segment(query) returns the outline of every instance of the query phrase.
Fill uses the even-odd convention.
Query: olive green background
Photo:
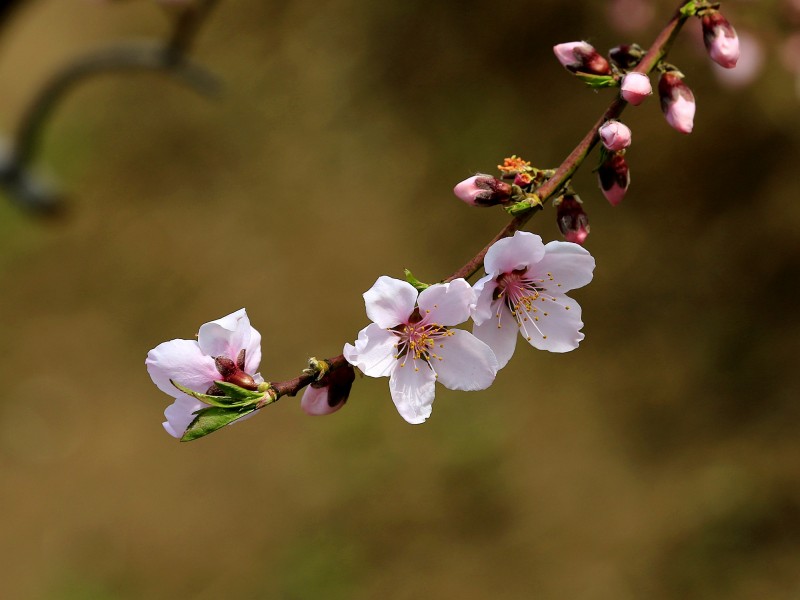
[[[41,222],[0,198],[0,569],[4,599],[89,600],[159,598],[667,600],[800,599],[800,397],[797,375],[798,333],[800,111],[792,80],[776,59],[777,45],[790,26],[776,3],[731,3],[738,25],[762,34],[769,57],[754,86],[730,91],[715,80],[692,22],[673,55],[699,99],[695,133],[684,137],[666,126],[654,98],[624,115],[633,130],[632,185],[624,203],[612,209],[597,190],[590,160],[575,180],[593,227],[586,246],[598,260],[594,282],[571,295],[583,306],[586,340],[570,355],[548,354],[523,345],[487,392],[461,393],[438,388],[432,418],[424,426],[407,426],[391,404],[386,379],[358,379],[347,407],[329,418],[308,418],[288,397],[250,421],[189,444],[178,444],[160,426],[168,399],[151,384],[144,367],[145,353],[162,340],[194,336],[199,325],[244,306],[263,337],[262,373],[270,380],[294,377],[310,355],[332,356],[367,323],[361,295],[381,274],[400,276],[407,266],[422,280],[441,279],[466,261],[507,222],[503,211],[471,209],[451,196],[454,183],[517,152],[540,167],[556,166],[604,109],[614,92],[591,92],[563,71],[550,52],[553,43],[586,38],[602,49],[633,38],[609,28],[602,2],[524,1],[223,0],[198,38],[194,55],[225,80],[225,93],[217,102],[199,97],[157,74],[103,76],[73,90],[48,128],[41,162],[71,193],[65,218]],[[40,84],[75,55],[117,39],[162,36],[169,28],[160,8],[147,1],[113,4],[41,0],[20,13],[0,39],[0,127],[9,132]],[[549,208],[529,225],[546,240],[560,238]],[[632,37],[647,45],[676,2],[661,2],[656,23]]]

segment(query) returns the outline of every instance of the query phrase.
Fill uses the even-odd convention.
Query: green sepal
[[[684,6],[680,8],[680,14],[685,18],[691,17],[696,15],[698,10],[698,4],[696,0],[692,0],[687,2]]]
[[[505,207],[506,212],[510,215],[515,217],[525,213],[533,209],[542,209],[542,204],[541,200],[536,194],[528,194],[525,200],[520,201]]]
[[[214,407],[229,408],[245,407],[250,405],[254,405],[265,398],[266,393],[262,392],[247,390],[235,385],[222,381],[216,381],[215,384],[228,394],[224,396],[217,396],[200,393],[183,386],[172,380],[169,381],[179,390],[186,394]]]
[[[430,287],[430,284],[424,283],[415,278],[409,269],[404,269],[405,279],[409,283],[420,292],[421,292]]]
[[[255,406],[243,408],[224,408],[213,406],[196,411],[194,420],[190,423],[180,441],[185,442],[191,441],[207,435],[252,413],[256,410]]]
[[[575,72],[575,76],[585,83],[590,87],[594,89],[613,87],[618,86],[618,81],[613,75],[598,75],[579,72]]]

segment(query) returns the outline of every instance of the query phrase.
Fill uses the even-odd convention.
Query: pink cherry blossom
[[[631,130],[625,124],[613,119],[606,122],[599,128],[598,132],[601,140],[605,148],[614,152],[630,147],[632,136]]]
[[[570,290],[585,286],[592,280],[595,261],[588,251],[575,243],[554,241],[544,245],[540,237],[532,233],[517,231],[514,236],[497,241],[487,252],[484,263],[487,275],[477,282],[474,289],[478,297],[473,313],[474,335],[491,347],[501,368],[507,364],[516,346],[517,332],[535,348],[555,352],[565,352],[575,349],[583,338],[580,306],[565,294]]]
[[[636,106],[642,103],[648,96],[652,94],[652,88],[649,77],[643,73],[633,71],[624,76],[621,85],[621,94],[624,100],[632,105]]]
[[[345,344],[344,357],[369,377],[388,377],[391,396],[400,415],[409,423],[420,424],[430,416],[435,392],[435,380],[449,389],[471,391],[485,389],[491,385],[498,369],[497,360],[489,347],[469,333],[452,327],[468,320],[475,301],[475,293],[463,278],[448,283],[432,285],[420,293],[407,282],[383,276],[364,294],[367,315],[374,322],[361,330],[354,345]]]
[[[195,417],[194,413],[208,405],[178,390],[171,382],[172,381],[199,393],[213,393],[214,381],[228,381],[242,387],[253,389],[264,380],[257,373],[261,358],[261,334],[250,325],[245,309],[241,309],[231,314],[201,325],[196,340],[175,339],[160,344],[149,352],[145,362],[149,375],[159,389],[176,400],[164,411],[167,421],[163,423],[164,428],[172,437],[181,438],[189,425]]]

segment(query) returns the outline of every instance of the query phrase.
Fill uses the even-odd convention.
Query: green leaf
[[[240,409],[232,408],[223,408],[214,406],[201,409],[195,412],[196,417],[190,424],[180,441],[185,442],[194,440],[209,434],[246,416],[252,413],[257,409],[254,406]]]
[[[611,87],[616,87],[618,84],[617,80],[611,75],[598,75],[578,72],[574,74],[593,89]]]
[[[409,283],[414,287],[420,292],[430,287],[430,284],[424,283],[415,278],[409,269],[404,269],[404,272],[406,280]]]
[[[696,0],[691,0],[684,5],[680,10],[681,15],[686,18],[691,17],[697,14],[698,8]]]
[[[172,380],[169,381],[180,391],[197,399],[204,403],[212,406],[224,408],[242,407],[255,404],[265,397],[267,393],[247,390],[226,382],[219,381],[214,383],[219,387],[228,393],[228,395],[222,396],[210,395],[196,392]]]

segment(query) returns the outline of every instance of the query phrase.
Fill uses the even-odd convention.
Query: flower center
[[[518,269],[508,273],[502,273],[496,280],[498,285],[494,293],[494,300],[503,299],[513,315],[518,316],[520,309],[529,312],[535,311],[534,304],[546,289],[540,285],[544,280],[535,280],[527,275],[527,269]]]
[[[445,337],[450,337],[455,334],[444,326],[434,323],[427,323],[417,319],[419,314],[416,310],[409,322],[392,330],[399,339],[396,345],[397,350],[396,359],[400,359],[404,357],[410,357],[412,361],[423,360],[430,365],[432,360],[444,360],[435,352],[438,340]],[[401,367],[405,365],[405,359],[400,363]],[[438,343],[439,348],[443,348],[444,344]]]

